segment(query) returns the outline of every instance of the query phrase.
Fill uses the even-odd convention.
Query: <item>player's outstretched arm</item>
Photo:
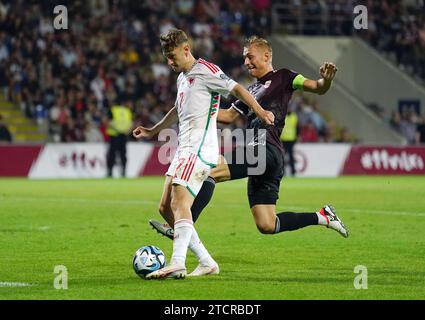
[[[151,128],[146,128],[142,126],[140,126],[136,127],[133,131],[133,136],[138,139],[143,138],[151,138],[157,134],[163,129],[171,127],[172,125],[178,121],[178,116],[177,111],[175,105],[164,117],[161,121]]]
[[[240,115],[239,113],[232,108],[227,108],[229,109],[219,109],[217,119],[218,122],[226,124],[233,123]]]
[[[272,112],[264,110],[258,103],[251,93],[242,86],[239,84],[237,84],[232,91],[231,94],[240,100],[250,108],[263,122],[269,125],[273,125],[274,123],[274,115]]]
[[[322,78],[318,80],[314,80],[306,79],[303,84],[303,91],[315,93],[321,95],[325,94],[330,88],[337,71],[338,70],[335,64],[330,62],[325,62],[320,68],[320,74]]]

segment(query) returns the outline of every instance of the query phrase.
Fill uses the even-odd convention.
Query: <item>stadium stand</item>
[[[99,141],[107,139],[105,132],[106,110],[115,100],[129,100],[137,122],[149,126],[160,120],[174,102],[175,94],[174,82],[176,77],[166,65],[160,51],[157,36],[172,26],[190,30],[197,55],[213,61],[222,67],[229,76],[244,84],[251,82],[244,70],[241,55],[243,37],[255,34],[266,37],[271,31],[271,1],[176,1],[146,1],[136,4],[130,1],[105,1],[71,2],[67,5],[71,22],[69,30],[63,31],[54,30],[48,15],[53,9],[53,3],[48,1],[24,7],[24,1],[2,3],[0,11],[0,84],[4,98],[0,105],[0,110],[15,136],[15,141],[45,141],[62,142]],[[338,137],[325,138],[323,128],[313,127],[319,133],[317,141],[333,141]],[[244,126],[243,120],[235,126]]]
[[[305,0],[301,1],[275,1],[273,7],[272,23],[274,32],[279,34],[321,36],[330,35],[336,37],[352,36],[362,40],[377,51],[381,57],[391,63],[418,85],[423,87],[425,83],[425,1],[421,0],[396,1],[382,0],[357,1],[325,0],[320,1]],[[417,144],[420,139],[416,138],[419,134],[421,119],[421,109],[411,105],[407,110],[400,110],[405,107],[398,106],[398,110],[400,121],[399,125],[392,124],[391,127],[405,139],[408,144]],[[383,104],[367,101],[362,101],[369,110],[379,118],[383,119],[385,123],[394,122],[394,118],[389,116],[389,103]],[[353,20],[355,16],[353,8],[358,5],[364,5],[368,12],[368,22],[367,29],[356,30],[353,26]],[[362,55],[363,60],[368,55]],[[365,98],[360,95],[355,98]],[[413,93],[406,93],[407,97]],[[396,106],[392,105],[391,110]]]
[[[401,68],[425,81],[425,2],[421,0],[410,0],[406,1],[396,0],[370,0],[364,1],[326,0],[318,1],[310,0],[296,1],[281,1],[274,1],[275,15],[274,22],[275,30],[283,31],[289,34],[318,35],[349,36],[356,34],[397,64]],[[368,28],[364,30],[356,30],[352,27],[353,23],[353,8],[357,5],[365,5],[368,11]]]
[[[273,31],[291,34],[345,36],[354,33],[395,63],[403,70],[419,78],[425,78],[425,18],[424,1],[344,1],[336,0],[270,1],[266,0],[240,1],[195,1],[191,0],[134,2],[101,0],[84,2],[76,1],[66,3],[72,23],[69,30],[63,31],[54,30],[51,22],[54,0],[35,3],[23,1],[0,1],[0,112],[14,137],[14,141],[55,142],[98,141],[105,140],[106,111],[115,101],[129,100],[137,122],[148,126],[158,121],[174,102],[175,90],[174,86],[175,76],[166,65],[159,49],[157,36],[169,28],[176,27],[190,30],[196,54],[217,63],[231,77],[244,84],[251,82],[242,66],[241,51],[243,37],[255,34],[267,37]],[[319,114],[324,124],[313,121],[308,129],[316,131],[317,141],[357,141],[353,134],[346,139],[346,128],[335,126],[335,122],[314,103],[315,109],[313,115]],[[369,25],[367,30],[356,31],[352,28],[353,8],[358,3],[366,5],[369,11]],[[410,130],[397,130],[411,143],[416,143]],[[370,103],[371,110],[379,115],[381,106]],[[298,105],[297,112],[302,117],[303,108]],[[243,120],[235,126],[244,126]],[[411,119],[421,119],[418,114]]]

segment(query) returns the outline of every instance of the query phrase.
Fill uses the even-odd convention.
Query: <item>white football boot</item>
[[[166,278],[183,279],[186,277],[186,269],[184,265],[180,265],[172,263],[171,264],[163,268],[150,273],[145,276],[145,279],[149,280],[152,279],[162,279]]]
[[[216,275],[220,272],[218,264],[214,261],[214,264],[210,265],[204,265],[200,264],[196,267],[194,271],[189,274],[188,277],[202,276],[209,275]]]
[[[349,234],[349,230],[348,229],[344,224],[338,217],[336,214],[336,211],[334,207],[330,205],[324,205],[326,206],[321,209],[320,209],[318,213],[320,214],[326,219],[327,223],[327,227],[332,229],[336,231],[341,234],[344,238],[348,238]]]

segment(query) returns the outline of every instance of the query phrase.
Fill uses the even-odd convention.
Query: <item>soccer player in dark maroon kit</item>
[[[191,209],[194,223],[211,199],[216,182],[221,182],[248,177],[248,198],[251,210],[257,227],[261,233],[270,234],[295,230],[311,225],[324,225],[339,232],[344,237],[348,237],[348,230],[337,216],[334,208],[330,205],[326,205],[317,212],[304,213],[286,212],[276,213],[276,203],[279,196],[280,182],[283,176],[283,155],[284,151],[280,138],[285,122],[289,102],[293,93],[297,89],[322,95],[328,91],[338,68],[332,63],[325,62],[320,68],[321,79],[317,80],[306,79],[303,75],[287,69],[274,70],[272,63],[272,47],[265,39],[253,36],[247,40],[244,47],[244,63],[251,75],[258,80],[247,88],[264,109],[273,112],[275,118],[274,125],[264,125],[250,109],[239,100],[232,103],[229,109],[220,109],[218,116],[218,121],[224,123],[231,123],[241,116],[246,116],[248,121],[246,132],[251,130],[253,139],[245,139],[245,146],[237,147],[231,152],[220,157],[219,165],[211,171],[210,176],[204,183]],[[249,159],[250,151],[258,153],[265,152],[265,170],[259,174],[251,174],[249,170],[260,164]],[[169,237],[173,235],[173,230],[167,225],[151,220],[150,224],[159,232]],[[238,155],[242,154],[246,157],[242,163],[238,163]],[[208,270],[205,271],[202,275],[208,274]]]

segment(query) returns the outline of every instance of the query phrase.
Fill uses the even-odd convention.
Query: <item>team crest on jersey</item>
[[[222,73],[221,75],[220,73],[220,77],[221,79],[229,81],[230,79],[226,74]]]
[[[212,98],[210,111],[210,115],[211,117],[217,113],[219,107],[220,101],[220,95],[216,93],[213,93]]]
[[[195,78],[193,77],[192,77],[188,78],[189,87],[190,86],[192,86],[195,80]]]
[[[265,82],[264,87],[264,88],[268,88],[271,84],[272,80],[269,80]]]

